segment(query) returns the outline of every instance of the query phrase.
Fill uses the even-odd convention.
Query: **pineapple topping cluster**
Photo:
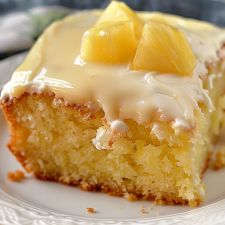
[[[103,13],[97,22],[92,28],[85,32],[83,36],[80,55],[82,59],[88,62],[98,63],[115,64],[130,63],[131,69],[136,70],[153,71],[162,73],[173,74],[184,76],[192,75],[194,69],[196,64],[196,59],[188,41],[182,31],[172,26],[162,22],[150,20],[144,21],[131,9],[125,4],[121,2],[112,1]]]

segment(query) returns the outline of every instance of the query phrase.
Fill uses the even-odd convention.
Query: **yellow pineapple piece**
[[[135,36],[133,23],[128,21],[119,21],[115,22],[109,22],[97,25],[93,27],[84,33],[83,40],[82,38],[81,52],[80,56],[86,61],[95,62],[106,63],[110,64],[111,63],[124,63],[132,59],[135,53],[136,48],[137,44]]]
[[[102,15],[97,22],[97,24],[99,24],[110,21],[131,21],[134,25],[135,35],[138,40],[141,35],[144,23],[142,19],[130,8],[124,3],[122,2],[112,1],[109,5],[105,10]]]
[[[188,41],[185,36],[183,32],[171,26],[161,23],[153,21],[150,21],[144,26],[142,36],[138,45],[136,53],[133,61],[132,68],[136,70],[141,70],[154,71],[162,73],[169,73],[187,76],[192,74],[196,64],[196,59],[190,46]]]

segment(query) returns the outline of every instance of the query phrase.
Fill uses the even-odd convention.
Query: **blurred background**
[[[167,12],[185,16],[195,18],[211,21],[217,24],[221,25],[225,25],[225,0],[123,0],[135,10],[150,10]],[[81,9],[100,8],[104,8],[108,4],[110,0],[0,0],[0,13],[3,14],[11,12],[17,10],[27,10],[33,7],[42,6],[47,6],[58,5],[70,8],[71,9]]]
[[[50,23],[76,11],[95,8],[105,8],[111,0],[0,0],[0,60],[15,53],[23,51],[29,48],[42,32]],[[187,17],[209,21],[220,26],[225,26],[225,0],[122,0],[125,2],[131,7],[136,10],[144,11],[158,11],[175,14]]]

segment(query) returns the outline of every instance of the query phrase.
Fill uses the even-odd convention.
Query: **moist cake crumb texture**
[[[99,10],[77,13],[53,24],[46,30],[33,47],[25,60],[13,74],[11,80],[5,85],[1,94],[1,106],[7,120],[11,137],[8,146],[10,150],[27,171],[33,174],[39,179],[57,181],[65,184],[77,186],[86,191],[100,191],[117,196],[123,196],[129,200],[143,199],[152,200],[157,204],[187,204],[194,207],[203,202],[205,191],[202,176],[207,167],[213,143],[225,128],[225,30],[207,23],[166,14],[145,12],[139,13],[134,12],[123,3],[112,1],[105,11]],[[220,152],[214,168],[224,166],[224,153]],[[21,179],[21,172],[10,173],[10,179]],[[86,210],[94,213],[91,207]],[[129,36],[133,39],[126,43]],[[152,54],[147,54],[150,49]]]
[[[91,214],[97,213],[96,212],[95,208],[89,207],[85,209],[87,210],[86,211]]]

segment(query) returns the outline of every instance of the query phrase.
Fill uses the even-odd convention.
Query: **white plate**
[[[76,188],[63,185],[57,183],[40,181],[30,177],[19,183],[11,182],[7,180],[7,172],[11,170],[20,169],[20,166],[11,154],[6,147],[7,140],[9,139],[6,125],[2,113],[0,113],[0,209],[0,224],[14,225],[47,225],[60,224],[64,225],[77,224],[121,224],[158,224],[167,225],[171,224],[204,225],[211,225],[215,224],[220,225],[225,224],[225,170],[221,170],[217,172],[209,171],[204,175],[204,181],[206,185],[207,193],[205,201],[200,207],[193,209],[186,206],[156,206],[150,202],[146,201],[142,201],[130,202],[122,198],[109,196],[105,194],[99,193],[84,192]],[[24,56],[24,53],[10,58],[0,63],[0,87],[4,82],[10,78],[12,70],[20,63]],[[87,207],[94,207],[98,212],[94,214],[89,214],[85,211]],[[141,213],[142,206],[148,213],[145,214]]]

